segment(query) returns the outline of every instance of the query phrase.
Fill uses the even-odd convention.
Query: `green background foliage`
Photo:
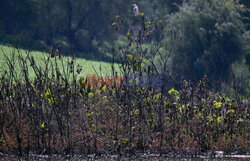
[[[145,18],[153,23],[162,20],[164,28],[163,31],[152,34],[147,44],[161,43],[162,49],[168,57],[168,51],[167,47],[173,46],[168,64],[168,68],[175,73],[175,78],[179,83],[181,79],[200,80],[205,74],[214,83],[217,88],[221,88],[221,83],[226,83],[229,88],[233,86],[232,74],[236,80],[248,86],[241,87],[244,89],[249,87],[250,35],[249,27],[250,21],[250,5],[248,0],[174,0],[170,1],[162,0],[157,1],[145,0],[133,0],[129,1],[121,0],[117,1],[113,0],[47,0],[27,0],[23,1],[15,0],[3,0],[0,7],[0,43],[4,45],[12,45],[21,47],[27,49],[46,51],[50,48],[59,48],[61,53],[70,56],[73,48],[77,57],[82,57],[88,59],[102,61],[108,61],[112,52],[112,47],[126,46],[128,43],[125,36],[128,30],[129,24],[133,21],[132,6],[130,6],[134,3],[138,4],[140,11],[145,13]],[[112,24],[115,20],[116,15],[119,15],[122,20],[122,28],[124,33],[118,33],[113,31]],[[173,44],[170,40],[169,32],[174,32],[176,37],[176,42]],[[240,70],[244,74],[240,76],[235,72]],[[151,46],[149,45],[149,51],[151,50]]]

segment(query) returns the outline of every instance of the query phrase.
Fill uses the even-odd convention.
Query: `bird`
[[[137,5],[136,4],[132,4],[133,8],[133,12],[135,17],[137,17],[139,14],[139,9]]]

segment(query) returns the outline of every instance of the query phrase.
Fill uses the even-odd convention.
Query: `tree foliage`
[[[214,0],[212,1],[208,0],[204,1],[192,0],[183,4],[179,12],[170,17],[169,23],[171,28],[175,30],[178,35],[179,40],[176,45],[176,49],[173,58],[173,66],[175,70],[177,70],[180,76],[184,75],[185,71],[189,73],[193,79],[201,79],[204,75],[208,75],[209,78],[213,80],[224,80],[229,77],[231,64],[241,59],[245,52],[243,49],[244,43],[243,38],[244,26],[240,18],[240,5],[232,0]],[[183,69],[185,68],[189,71]]]

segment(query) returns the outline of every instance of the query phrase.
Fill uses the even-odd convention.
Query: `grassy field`
[[[0,45],[0,72],[2,75],[4,71],[8,69],[8,67],[6,61],[6,56],[10,58],[12,56],[14,57],[16,62],[15,71],[20,72],[20,64],[17,58],[19,54],[20,55],[24,57],[26,57],[27,53],[32,56],[34,57],[35,62],[39,64],[39,66],[43,67],[45,66],[44,61],[48,58],[49,54],[49,53],[42,52],[36,51],[32,51],[28,52],[27,50],[21,49],[16,49],[12,47]],[[99,76],[100,75],[104,76],[112,74],[111,73],[111,67],[110,63],[106,62],[88,60],[81,58],[76,58],[76,65],[82,66],[82,70],[79,76],[83,76],[84,77],[88,74],[94,74],[97,72]],[[63,66],[66,67],[68,62],[72,60],[72,57],[64,57],[66,56],[62,57],[63,62],[59,61],[59,69],[62,70]],[[32,80],[35,76],[35,73],[31,67],[29,67],[29,75]],[[116,63],[114,68],[118,69],[118,65]],[[53,63],[53,58],[52,61]],[[101,72],[100,70],[101,67]]]

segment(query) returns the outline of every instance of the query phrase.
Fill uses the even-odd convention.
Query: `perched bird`
[[[139,14],[139,9],[137,5],[135,4],[131,5],[133,6],[133,12],[135,17],[137,17]]]

